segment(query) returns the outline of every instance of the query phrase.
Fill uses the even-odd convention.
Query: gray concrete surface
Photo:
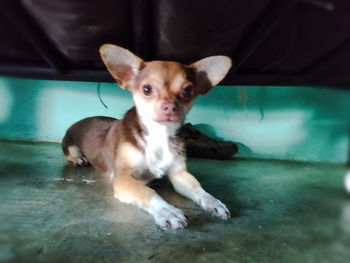
[[[0,262],[214,262],[350,262],[350,199],[343,190],[343,178],[345,167],[335,165],[259,160],[239,159],[227,161],[219,161],[192,159],[188,161],[190,170],[201,182],[205,189],[227,204],[233,216],[230,221],[221,221],[203,212],[192,203],[174,192],[166,180],[157,181],[152,185],[167,201],[185,211],[190,221],[188,227],[182,230],[162,231],[156,227],[151,216],[137,208],[120,203],[113,198],[111,185],[108,180],[97,173],[91,168],[77,168],[66,165],[59,144],[11,142],[0,141]]]

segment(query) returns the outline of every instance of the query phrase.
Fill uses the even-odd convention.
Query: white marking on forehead
[[[171,83],[170,84],[172,87],[177,88],[182,86],[187,80],[184,76],[183,74],[178,73],[173,79]]]

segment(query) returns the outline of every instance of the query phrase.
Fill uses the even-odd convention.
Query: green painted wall
[[[349,139],[350,101],[350,92],[342,90],[302,87],[240,87],[231,86],[227,87],[216,87],[207,95],[199,98],[186,120],[198,125],[201,130],[219,138],[234,140],[240,144],[240,156],[246,156],[283,159],[340,162],[345,162],[347,155],[347,147]],[[2,77],[0,81],[0,139],[25,139],[60,142],[67,128],[73,123],[87,116],[102,115],[121,118],[127,109],[132,106],[131,96],[128,91],[120,90],[116,84],[101,84],[101,90],[102,98],[110,109],[105,109],[99,101],[97,94],[97,83],[33,80],[8,78]]]

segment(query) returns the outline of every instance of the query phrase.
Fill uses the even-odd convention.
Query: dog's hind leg
[[[88,166],[89,164],[88,160],[86,158],[78,146],[74,144],[74,143],[69,136],[67,133],[63,140],[62,145],[62,149],[64,154],[69,162],[70,162],[77,166]]]

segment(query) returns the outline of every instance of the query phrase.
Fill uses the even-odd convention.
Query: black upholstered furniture
[[[350,87],[350,0],[344,0],[199,0],[195,1],[155,0],[62,0],[58,1],[40,0],[3,0],[0,12],[0,74],[45,79],[56,79],[90,81],[113,81],[104,68],[99,57],[98,48],[102,43],[114,43],[130,49],[146,60],[162,59],[179,61],[189,63],[209,55],[222,54],[231,56],[236,64],[222,84],[229,85],[326,85],[346,88]]]

